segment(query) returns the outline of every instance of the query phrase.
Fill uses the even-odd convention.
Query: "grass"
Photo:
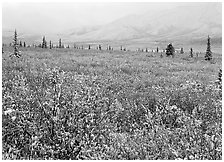
[[[3,159],[128,159],[222,159],[222,101],[221,91],[215,83],[218,77],[219,68],[221,68],[221,55],[215,53],[213,63],[205,61],[202,55],[197,58],[190,58],[185,54],[177,54],[175,58],[160,57],[160,53],[123,52],[119,51],[110,52],[106,51],[65,49],[47,49],[21,48],[22,58],[9,58],[7,54],[12,48],[6,48],[2,58],[2,94],[3,98],[2,109],[2,149]]]

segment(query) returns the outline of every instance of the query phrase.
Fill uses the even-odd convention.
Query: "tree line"
[[[37,46],[33,44],[33,47],[48,48],[50,49],[55,48],[70,48],[70,46],[69,45],[65,46],[62,42],[62,41],[61,37],[58,42],[58,44],[54,45],[50,39],[49,44],[48,46],[47,43],[46,38],[44,35],[41,43]],[[20,57],[21,55],[18,49],[20,47],[31,47],[29,46],[31,45],[27,46],[25,40],[24,42],[20,41],[18,43],[17,33],[16,29],[14,33],[13,43],[9,43],[11,44],[9,45],[14,47],[14,54],[16,57]],[[166,52],[165,53],[167,57],[170,56],[174,57],[175,55],[175,49],[172,44],[173,43],[169,43],[164,51],[164,48],[162,51],[160,56],[163,57],[163,56],[162,52]],[[210,38],[208,35],[207,42],[207,47],[205,55],[205,60],[212,60],[212,56],[211,47]],[[73,48],[78,49],[88,49],[88,50],[93,49],[89,44],[87,48],[86,48],[82,45],[80,46],[76,46],[78,45],[74,44]],[[137,52],[149,52],[149,50],[147,47],[145,50],[138,48]],[[129,51],[126,47],[120,46],[120,51]],[[113,47],[109,45],[107,45],[106,50],[113,51]],[[193,57],[193,50],[194,49],[190,48],[190,57]],[[99,45],[95,48],[98,50],[102,50],[102,45]],[[183,47],[181,47],[180,51],[180,55],[184,53]],[[156,52],[159,53],[159,48],[157,47],[155,51],[153,49],[152,52]],[[2,46],[3,47],[7,45],[3,44],[2,45]],[[198,53],[196,53],[196,57],[198,57]],[[2,47],[2,50],[2,52],[4,52],[3,49]]]

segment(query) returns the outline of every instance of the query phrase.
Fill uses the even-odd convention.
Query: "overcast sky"
[[[12,2],[14,3],[2,3],[2,24],[3,30],[14,30],[15,28],[21,32],[25,32],[40,33],[44,34],[46,33],[63,31],[77,27],[85,26],[89,26],[102,25],[113,21],[119,18],[132,14],[142,14],[146,12],[154,12],[172,8],[182,5],[192,5],[192,3],[151,3],[143,2],[139,3],[135,2],[127,3],[120,3],[116,2],[110,3],[104,3],[100,2],[96,3],[18,3]]]

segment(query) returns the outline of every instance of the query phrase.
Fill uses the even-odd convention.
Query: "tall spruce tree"
[[[222,69],[220,68],[218,75],[218,80],[219,88],[222,89]]]
[[[47,48],[47,43],[44,35],[42,43],[42,48]]]
[[[62,48],[61,37],[59,40],[59,48]]]
[[[21,57],[20,51],[18,49],[18,45],[19,47],[18,42],[17,35],[17,31],[15,30],[14,34],[13,45],[14,49],[14,53],[13,53],[16,57],[20,58],[18,57]]]
[[[207,44],[207,48],[205,56],[205,60],[211,60],[212,58],[212,52],[211,51],[210,38],[208,34]]]
[[[193,57],[193,50],[194,49],[190,48],[190,57]]]

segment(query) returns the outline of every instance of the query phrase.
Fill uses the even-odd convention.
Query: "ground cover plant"
[[[166,57],[164,51],[162,59],[159,53],[147,53],[143,52],[94,50],[62,49],[20,48],[22,58],[10,57],[8,53],[13,51],[13,48],[4,47],[2,57],[2,159],[115,159],[209,159],[218,160],[222,159],[222,98],[220,86],[216,82],[221,64],[221,55],[213,53],[213,61],[204,61],[204,52],[196,58],[190,58],[188,53],[180,54],[175,54],[175,57]]]

